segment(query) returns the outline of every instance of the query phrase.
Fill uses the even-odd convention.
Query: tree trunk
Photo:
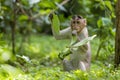
[[[12,13],[13,17],[13,18],[11,22],[12,22],[11,25],[11,29],[12,33],[11,31],[12,44],[12,52],[15,56],[15,33],[16,21],[16,8],[17,10],[16,5],[17,0],[16,0],[14,1],[13,2],[13,15]]]
[[[115,63],[114,67],[117,68],[119,67],[120,61],[120,0],[118,0],[117,4],[116,5],[116,31],[115,44]]]
[[[12,31],[11,35],[12,39],[12,53],[15,54],[15,23],[13,22],[12,24],[14,25],[11,25],[11,29]]]

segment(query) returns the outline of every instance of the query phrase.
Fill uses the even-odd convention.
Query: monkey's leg
[[[82,71],[86,71],[87,69],[86,68],[86,64],[82,61],[79,62],[79,67]]]
[[[64,59],[63,62],[63,68],[66,72],[67,71],[73,70],[73,67],[70,61]]]

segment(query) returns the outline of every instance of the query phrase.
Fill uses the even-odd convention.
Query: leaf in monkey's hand
[[[67,47],[64,51],[63,49],[63,53],[69,53],[70,51],[69,47],[68,49]]]
[[[72,48],[76,48],[83,45],[92,40],[94,40],[92,39],[96,37],[96,35],[92,35],[94,36],[88,37],[77,43],[73,45],[72,44]]]
[[[64,50],[60,53],[59,53],[58,57],[62,60],[67,56],[70,54],[71,54],[70,48],[67,48]]]
[[[52,24],[53,34],[59,34],[60,28],[60,23],[59,19],[57,15],[53,13]]]
[[[77,43],[73,45],[72,44],[64,50],[63,51],[59,53],[58,57],[62,60],[67,56],[70,54],[71,54],[71,50],[70,49],[76,50],[79,46],[81,46],[85,44],[89,41],[91,41],[94,37],[95,39],[96,35],[91,36],[93,37],[88,37]]]

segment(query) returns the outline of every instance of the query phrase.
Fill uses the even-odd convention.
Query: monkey
[[[77,70],[79,69],[83,71],[88,71],[90,70],[91,56],[91,51],[90,44],[88,41],[88,43],[82,46],[81,46],[76,50],[71,49],[71,53],[73,54],[70,54],[70,58],[69,60],[65,59],[63,59],[63,69],[66,71]],[[85,20],[82,16],[76,15],[74,16],[73,16],[70,23],[70,27],[68,27],[64,29],[59,31],[59,34],[56,34],[56,33],[53,27],[52,26],[52,31],[54,36],[57,40],[66,39],[71,39],[71,36],[75,35],[76,39],[76,43],[88,37],[88,30],[86,26],[87,26],[87,23],[86,18]]]

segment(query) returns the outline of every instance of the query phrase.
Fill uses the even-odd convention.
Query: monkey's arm
[[[71,28],[69,27],[65,29],[61,30],[60,29],[60,22],[57,15],[53,14],[52,15],[51,24],[52,28],[52,32],[55,38],[59,40],[60,39],[67,39],[71,38],[72,34],[71,33]]]
[[[55,34],[53,34],[55,38],[59,40],[62,39],[70,39],[72,35],[71,34],[71,28],[69,27],[65,29],[59,31],[59,34],[56,34],[53,32]],[[53,31],[55,30],[51,30]]]

